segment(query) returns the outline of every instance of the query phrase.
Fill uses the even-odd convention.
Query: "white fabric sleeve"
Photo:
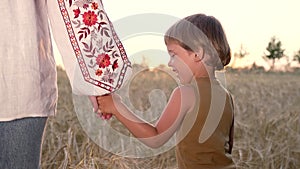
[[[132,70],[130,61],[129,61],[124,48],[115,31],[112,24],[104,10],[101,0],[48,0],[47,2],[49,19],[54,39],[61,55],[66,72],[69,78],[73,93],[77,95],[103,95],[114,91],[120,88],[125,81],[129,78]]]

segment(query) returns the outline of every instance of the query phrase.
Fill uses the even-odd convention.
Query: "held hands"
[[[110,94],[106,95],[100,96],[97,97],[98,113],[99,115],[101,112],[102,116],[107,117],[108,115],[110,119],[112,115],[117,115],[115,114],[119,112],[118,111],[116,107],[116,105],[121,103],[121,99],[119,95],[115,94]]]
[[[98,116],[104,120],[109,120],[112,116],[112,114],[110,113],[104,113],[106,114],[99,112],[99,106],[97,100],[97,96],[89,96],[89,100],[91,101],[93,107],[93,111],[95,114],[96,112]]]

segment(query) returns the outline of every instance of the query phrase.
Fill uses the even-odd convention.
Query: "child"
[[[178,76],[181,84],[179,87],[175,88],[163,112],[156,125],[152,125],[135,116],[122,102],[121,98],[115,94],[98,97],[99,110],[103,113],[111,113],[121,122],[125,125],[132,134],[149,147],[155,148],[159,147],[168,141],[172,135],[176,133],[177,142],[176,153],[179,168],[184,169],[235,168],[234,164],[231,157],[231,152],[233,144],[233,104],[229,93],[222,86],[215,77],[215,70],[220,70],[230,62],[230,49],[223,29],[219,21],[213,17],[202,14],[196,14],[187,17],[179,21],[169,28],[164,37],[166,46],[170,56],[170,60],[168,64]]]

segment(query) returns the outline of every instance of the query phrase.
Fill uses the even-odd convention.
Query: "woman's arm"
[[[192,109],[196,100],[193,87],[189,86],[183,86],[175,89],[172,94],[167,105],[155,126],[141,119],[131,112],[127,106],[122,103],[120,98],[116,95],[111,95],[100,97],[98,97],[98,102],[100,106],[100,111],[114,114],[117,119],[126,126],[131,133],[145,144],[150,147],[155,148],[159,147],[169,140],[171,136],[175,133],[183,119],[186,113]]]

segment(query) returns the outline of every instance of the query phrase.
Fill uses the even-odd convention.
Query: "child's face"
[[[177,43],[175,42],[170,42],[166,45],[167,47],[167,49],[170,56],[170,60],[169,61],[168,66],[172,68],[172,69],[177,75],[179,79],[182,84],[187,84],[191,82],[193,75],[193,68],[194,62],[193,57],[195,53],[194,53],[183,48]]]

